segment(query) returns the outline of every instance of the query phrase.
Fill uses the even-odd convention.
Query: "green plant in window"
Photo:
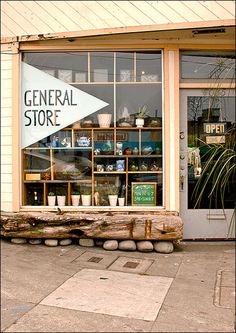
[[[117,195],[119,192],[119,188],[118,187],[114,185],[110,185],[107,190],[108,195]]]
[[[66,190],[65,188],[58,188],[56,191],[57,196],[65,196],[67,191]]]
[[[80,194],[79,190],[72,190],[71,193],[71,195],[79,195]]]
[[[136,114],[136,118],[142,119],[145,118],[148,112],[147,111],[147,106],[146,104],[144,105],[140,107],[139,106],[138,112]]]
[[[55,193],[51,191],[51,192],[48,193],[48,196],[55,196]]]
[[[91,191],[92,192],[90,187],[86,186],[85,186],[81,188],[81,194],[84,195],[91,195]]]

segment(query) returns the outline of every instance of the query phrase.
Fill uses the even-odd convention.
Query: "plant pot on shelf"
[[[48,200],[48,206],[55,206],[56,204],[56,196],[52,194],[49,193],[48,198],[47,196]]]
[[[144,125],[144,118],[136,118],[135,123],[137,127],[143,127]]]
[[[71,197],[72,206],[78,206],[80,201],[80,195],[78,194],[72,194]]]
[[[103,128],[108,128],[110,127],[112,115],[108,113],[104,113],[102,114],[98,114],[98,122],[100,127]]]
[[[118,195],[108,195],[109,202],[110,206],[116,206],[117,204]]]
[[[64,195],[57,195],[57,205],[60,206],[65,206],[66,196]]]
[[[90,206],[91,204],[91,194],[82,194],[81,197],[82,201],[82,205],[85,206]]]
[[[124,197],[120,197],[119,196],[118,201],[119,206],[124,206],[125,204],[125,198]]]

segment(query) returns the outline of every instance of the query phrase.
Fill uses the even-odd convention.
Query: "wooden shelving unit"
[[[23,182],[23,205],[27,205],[26,192],[26,188],[29,184],[42,186],[43,196],[42,204],[47,205],[47,196],[51,185],[61,185],[66,186],[67,198],[67,205],[69,206],[71,202],[70,198],[73,184],[82,185],[91,185],[92,198],[94,195],[97,177],[104,176],[124,176],[126,191],[126,203],[128,199],[128,195],[129,177],[136,174],[141,175],[158,175],[162,174],[162,170],[158,170],[154,171],[150,170],[141,170],[133,171],[129,170],[129,165],[130,161],[134,160],[137,162],[141,160],[160,160],[160,164],[162,168],[162,154],[142,154],[142,131],[161,131],[162,127],[142,127],[144,128],[128,127],[126,128],[120,127],[100,128],[96,127],[94,128],[66,128],[61,131],[65,133],[69,132],[73,140],[70,147],[29,147],[24,150],[25,153],[37,157],[49,158],[50,169],[48,179],[43,179],[45,172],[40,172],[40,180],[26,180],[26,174],[30,171],[26,169],[23,172],[24,181]],[[57,179],[57,175],[55,171],[55,159],[56,161],[55,153],[62,152],[62,153],[72,152],[81,153],[88,152],[92,166],[89,179]],[[138,141],[137,143],[139,150],[138,154],[124,155],[126,154],[116,155],[116,149],[115,151],[116,144],[117,132],[126,132],[128,131],[137,132]],[[103,154],[95,155],[94,153],[97,143],[94,139],[95,133],[102,132],[111,134],[113,138],[113,151],[109,154]],[[114,162],[119,159],[126,161],[124,171],[118,171],[114,170],[110,171],[97,171],[95,167],[98,160],[103,161],[109,160]],[[90,140],[90,145],[87,147],[82,146],[80,147],[76,146],[76,134],[86,132]],[[40,151],[44,152],[48,151],[48,155],[41,155]],[[92,200],[92,205],[94,205],[94,200]],[[70,177],[70,173],[68,173],[68,177]]]

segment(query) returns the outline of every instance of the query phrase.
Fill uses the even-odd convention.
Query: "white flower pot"
[[[71,195],[72,206],[78,206],[79,204],[80,199],[80,195]]]
[[[65,206],[66,196],[63,196],[57,195],[57,205],[60,206]]]
[[[135,122],[137,127],[143,127],[144,125],[144,119],[142,118],[136,118]]]
[[[108,199],[109,199],[110,206],[116,206],[117,204],[118,195],[108,195]]]
[[[125,202],[125,198],[121,197],[122,198],[118,198],[118,202],[119,206],[124,206]]]
[[[89,195],[81,195],[82,203],[83,206],[90,206],[91,204],[91,194]]]
[[[98,122],[100,127],[103,128],[108,128],[110,127],[112,115],[110,114],[98,114]]]
[[[48,198],[48,206],[55,206],[56,202],[56,196],[50,196],[46,197]]]

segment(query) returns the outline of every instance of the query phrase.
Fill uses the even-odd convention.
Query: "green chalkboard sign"
[[[145,206],[146,205],[151,206],[155,206],[156,204],[156,191],[157,183],[155,182],[132,182],[132,205],[136,206],[139,205]]]

